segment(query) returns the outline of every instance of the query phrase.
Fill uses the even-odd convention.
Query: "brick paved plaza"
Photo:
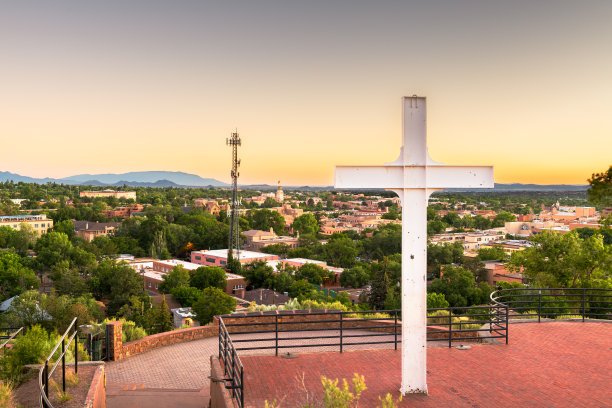
[[[544,323],[512,323],[510,329],[510,344],[473,344],[470,350],[449,349],[428,344],[428,372],[429,396],[407,396],[401,406],[436,407],[612,407],[612,323],[548,322]],[[302,349],[295,360],[273,356],[274,350],[239,352],[245,368],[245,402],[248,407],[263,407],[265,401],[277,400],[283,408],[300,406],[309,397],[311,401],[321,396],[320,376],[350,379],[355,372],[364,374],[368,388],[362,397],[359,407],[377,407],[377,397],[391,391],[397,398],[400,381],[400,353],[387,344],[386,349],[372,350],[350,350],[342,354],[337,352],[337,347],[317,347],[313,349]],[[149,406],[153,401],[157,408],[176,406],[197,407],[208,401],[209,356],[218,353],[218,339],[214,337],[165,347],[107,364],[108,406],[112,408]],[[237,347],[245,347],[251,343],[237,343]],[[248,333],[231,338],[248,338]]]
[[[429,396],[406,396],[401,406],[424,407],[612,407],[612,323],[549,322],[545,323],[515,323],[510,326],[510,345],[472,345],[470,351],[444,348],[428,348],[428,376]],[[265,400],[280,402],[280,407],[295,407],[319,397],[321,392],[320,376],[350,379],[355,372],[365,375],[367,389],[360,401],[360,407],[376,407],[379,396],[390,392],[397,398],[400,384],[400,352],[392,350],[354,351],[343,353],[317,353],[301,354],[295,359],[265,356],[251,356],[241,358],[245,368],[245,402],[247,407],[263,407]]]

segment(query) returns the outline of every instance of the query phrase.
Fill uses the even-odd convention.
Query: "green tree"
[[[286,258],[291,248],[286,244],[282,243],[278,243],[276,244],[268,245],[264,248],[265,253],[278,255],[282,258]]]
[[[593,173],[591,177],[588,180],[590,186],[587,191],[587,195],[590,202],[597,206],[606,207],[612,206],[612,164],[608,170],[601,173]]]
[[[30,269],[24,266],[20,257],[16,254],[9,251],[4,252],[0,252],[0,299],[3,300],[18,295],[27,290],[38,288],[39,282],[34,272]]]
[[[54,282],[53,288],[61,295],[79,296],[88,292],[87,284],[76,268],[70,268],[69,260],[62,260],[51,267],[52,272],[49,276]]]
[[[485,230],[491,228],[491,220],[480,215],[477,215],[477,216],[473,218],[474,229],[475,228],[479,230]]]
[[[197,301],[193,304],[192,309],[195,314],[198,321],[203,325],[207,324],[213,321],[213,317],[217,315],[221,315],[230,313],[236,309],[236,300],[218,288],[209,287],[203,290],[201,295]]]
[[[247,213],[247,218],[252,228],[257,230],[268,231],[272,228],[276,234],[281,235],[284,233],[285,227],[285,221],[282,215],[276,211],[270,210],[265,208],[260,210],[249,210]]]
[[[455,228],[460,228],[462,225],[462,220],[460,216],[455,212],[449,212],[442,217],[442,221],[449,225],[450,225]]]
[[[340,284],[344,287],[360,288],[364,286],[369,282],[370,278],[369,272],[361,266],[355,266],[349,269],[345,269],[342,273],[340,277]]]
[[[190,275],[189,284],[191,286],[202,290],[208,287],[215,287],[223,290],[226,286],[226,274],[224,270],[219,267],[211,266],[202,266],[193,271]]]
[[[341,234],[333,234],[329,239],[327,244],[324,246],[325,254],[325,258],[330,265],[340,267],[347,268],[354,265],[358,253],[357,244],[345,235]]]
[[[66,234],[71,239],[74,234],[74,225],[72,221],[70,220],[63,220],[56,223],[54,225],[53,230],[57,232]]]
[[[322,284],[324,280],[333,278],[333,273],[314,263],[305,263],[304,265],[300,266],[295,274],[295,280],[306,280],[310,283],[320,285]]]
[[[444,222],[440,220],[435,219],[427,222],[427,235],[432,235],[439,234],[444,233],[447,225]]]
[[[289,296],[293,298],[297,298],[300,300],[305,299],[309,299],[317,296],[317,292],[306,280],[302,279],[301,280],[297,280],[292,283],[289,290]]]
[[[491,260],[507,260],[509,257],[504,251],[500,245],[496,245],[492,247],[483,247],[478,250],[478,256],[482,261]]]
[[[449,265],[443,268],[441,277],[434,280],[428,289],[432,292],[444,294],[451,307],[462,307],[486,303],[490,290],[486,283],[477,284],[474,276],[472,272],[461,267]]]
[[[249,282],[249,286],[251,286],[255,289],[260,288],[269,288],[273,284],[274,276],[274,270],[263,261],[256,261],[246,265],[242,274],[247,280]]]
[[[187,287],[183,286],[180,286],[173,289],[171,293],[174,298],[180,303],[182,307],[190,307],[197,301],[200,296],[202,292],[201,290],[191,286]]]
[[[153,308],[152,324],[152,328],[151,332],[152,334],[165,332],[170,331],[174,328],[174,325],[172,315],[166,302],[165,295],[162,295],[162,301],[160,305]]]
[[[43,235],[36,241],[35,250],[37,253],[37,261],[47,268],[49,268],[59,262],[66,259],[70,259],[74,248],[67,235],[59,232],[50,232]]]
[[[372,273],[373,277],[371,286],[372,286],[369,297],[369,304],[374,309],[384,309],[385,304],[391,285],[389,274],[389,259],[385,256],[381,262],[376,262],[372,264]]]
[[[449,305],[448,301],[446,301],[444,294],[440,293],[430,292],[432,293],[427,293],[427,309],[440,308],[445,308],[449,307]]]
[[[294,277],[284,270],[279,273],[274,275],[273,282],[273,289],[278,292],[284,293],[285,292],[289,292],[291,286],[294,281]]]
[[[134,270],[124,262],[118,264],[112,260],[104,260],[92,271],[92,275],[89,281],[91,292],[99,299],[104,298],[109,300],[106,313],[110,316],[114,316],[122,306],[129,303],[132,296],[141,297],[145,295],[144,284],[143,278]]]
[[[177,265],[167,274],[163,276],[163,281],[159,285],[159,291],[165,294],[171,293],[173,289],[182,286],[190,286],[190,276],[189,272],[181,265]]]
[[[519,272],[521,271],[531,279],[534,285],[545,287],[570,287],[586,285],[594,278],[607,278],[611,276],[612,266],[612,246],[604,246],[602,237],[599,233],[583,240],[576,231],[572,231],[566,234],[559,234],[552,232],[546,232],[532,237],[533,247],[513,253],[510,260],[510,269]]]
[[[515,215],[505,211],[502,211],[495,216],[492,222],[491,227],[496,228],[505,226],[505,222],[511,222],[516,221],[516,217]]]
[[[294,233],[317,235],[319,228],[318,222],[312,213],[304,213],[294,219],[292,226]]]

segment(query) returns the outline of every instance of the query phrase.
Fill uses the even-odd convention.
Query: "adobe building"
[[[194,203],[193,206],[196,207],[202,207],[206,210],[205,211],[214,216],[218,216],[220,214],[221,208],[218,204],[216,200],[211,199],[207,199],[197,198],[199,199],[194,199]]]
[[[93,241],[94,238],[98,236],[106,236],[113,235],[115,230],[120,224],[118,223],[103,223],[88,221],[79,221],[73,220],[75,235],[80,237],[84,239],[89,242]]]
[[[80,192],[80,197],[99,198],[114,197],[118,199],[123,198],[128,199],[132,199],[136,200],[136,192],[132,191],[123,191],[105,190],[100,191],[84,191]]]
[[[207,266],[218,266],[224,269],[227,265],[228,249],[216,249],[218,250],[198,251],[191,251],[191,262],[195,264]],[[239,250],[239,262],[244,265],[256,261],[264,261],[279,260],[279,255],[267,254],[259,252],[255,252],[246,250]],[[234,250],[233,255],[236,259],[238,254],[237,254]]]
[[[181,266],[188,271],[192,271],[202,266],[202,265],[175,259],[167,260],[162,260],[147,258],[142,259],[136,259],[132,261],[127,261],[128,265],[138,272],[143,276],[145,283],[145,289],[151,293],[156,294],[160,294],[159,285],[164,281],[164,276],[170,272],[177,266]],[[224,290],[225,293],[239,297],[243,296],[246,285],[246,279],[242,276],[226,272],[226,286]]]
[[[250,230],[240,233],[245,237],[243,246],[244,248],[256,251],[260,251],[268,245],[277,244],[284,244],[293,249],[297,248],[299,240],[299,237],[281,236],[277,236],[271,227],[269,232],[258,230]]]
[[[35,233],[39,236],[48,232],[53,226],[53,220],[47,219],[46,215],[43,214],[39,215],[24,215],[4,216],[0,216],[0,227],[8,227],[16,230],[20,230],[22,225],[27,225],[33,229]]]
[[[496,261],[484,261],[485,267],[487,274],[487,283],[492,287],[496,287],[499,282],[518,283],[524,283],[524,275],[520,273],[515,273],[510,271],[506,269],[506,265],[504,263]]]

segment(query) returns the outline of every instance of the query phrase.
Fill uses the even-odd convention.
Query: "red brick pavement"
[[[425,407],[612,407],[612,323],[550,322],[546,323],[515,323],[510,326],[510,344],[484,345],[471,344],[471,350],[428,348],[428,378],[429,396],[415,395],[406,396],[400,406]],[[363,374],[368,388],[360,400],[359,407],[378,407],[378,396],[390,392],[397,398],[400,384],[400,351],[388,350],[369,350],[340,353],[319,353],[301,354],[295,360],[271,356],[249,356],[241,357],[245,370],[245,406],[250,407],[264,407],[264,401],[278,400],[281,407],[296,407],[321,397],[320,377],[352,379],[353,373]]]

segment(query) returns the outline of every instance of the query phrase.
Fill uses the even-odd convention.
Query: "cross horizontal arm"
[[[492,166],[451,166],[441,165],[419,166],[385,165],[383,166],[336,166],[335,181],[335,188],[393,189],[432,189],[455,188],[490,188],[494,187]]]

